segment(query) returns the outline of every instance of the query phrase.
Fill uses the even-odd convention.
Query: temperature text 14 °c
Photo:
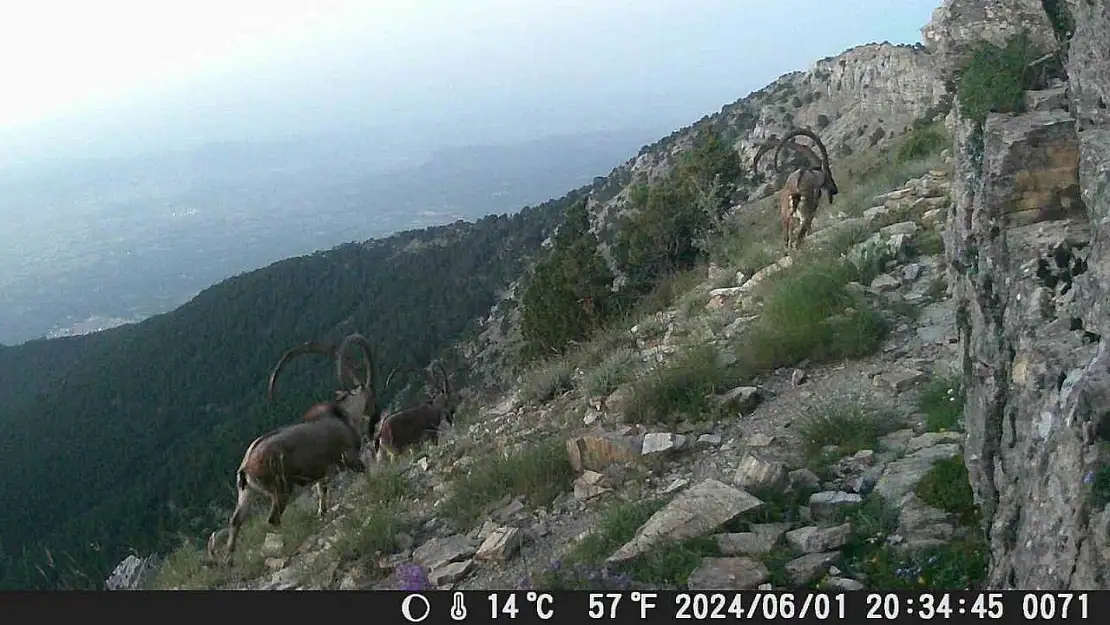
[[[493,593],[489,594],[489,600],[491,612],[491,618],[496,619],[503,615],[511,619],[515,619],[522,609],[527,609],[527,607],[518,607],[518,604],[531,604],[536,614],[540,619],[547,620],[554,616],[553,603],[553,597],[549,594],[529,591],[525,593],[509,593],[505,594]]]

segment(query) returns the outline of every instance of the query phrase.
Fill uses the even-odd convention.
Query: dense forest
[[[440,356],[465,380],[465,366],[452,357],[451,345],[471,331],[557,225],[567,207],[605,182],[600,179],[561,198],[511,214],[413,231],[286,260],[229,279],[203,291],[182,307],[139,323],[85,336],[32,342],[0,349],[0,502],[0,588],[101,588],[104,576],[131,548],[141,553],[173,546],[181,535],[197,535],[218,520],[234,502],[232,473],[246,445],[260,432],[295,418],[310,402],[331,394],[333,370],[325,358],[300,358],[289,368],[271,405],[264,389],[270,370],[285,349],[309,339],[334,341],[351,332],[362,332],[373,343],[379,390],[387,403],[398,389],[381,390],[388,370],[399,364],[423,365]]]

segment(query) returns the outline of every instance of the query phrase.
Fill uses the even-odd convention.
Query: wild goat
[[[406,448],[427,441],[438,444],[439,429],[443,421],[454,424],[455,403],[449,379],[440,363],[436,362],[431,365],[439,374],[439,383],[432,379],[433,387],[438,387],[437,391],[428,401],[388,415],[381,420],[381,427],[374,441],[375,454],[380,452],[383,447],[390,456],[394,456]]]
[[[775,148],[774,166],[776,172],[780,171],[779,159],[783,149],[788,149],[806,158],[811,166],[798,168],[789,174],[779,194],[779,205],[784,244],[787,249],[796,248],[808,232],[820,201],[820,193],[824,191],[830,204],[839,190],[831,172],[827,151],[823,143],[817,135],[808,129],[794,129],[776,142],[763,144],[753,159],[753,170],[757,165],[759,160],[771,147]],[[813,140],[820,151],[820,157],[810,148],[791,139],[805,135]],[[800,224],[795,237],[793,230],[793,217],[796,212],[799,216]]]
[[[337,378],[342,386],[345,374],[356,383],[351,389],[337,391],[333,400],[312,405],[299,422],[272,430],[255,439],[248,447],[236,472],[237,503],[228,524],[225,561],[230,562],[235,549],[239,530],[245,518],[252,491],[264,494],[272,501],[267,523],[274,527],[280,526],[281,518],[295,487],[317,485],[321,516],[325,509],[326,488],[318,486],[343,469],[364,473],[366,468],[359,455],[364,442],[361,427],[368,415],[372,423],[380,416],[374,384],[372,351],[367,340],[361,334],[348,334],[335,350],[309,342],[285,353],[271,375],[270,392],[282,366],[297,355],[312,352],[328,354],[334,352]],[[366,378],[361,382],[354,377],[344,358],[345,351],[353,343],[362,349],[366,367]],[[209,538],[209,555],[214,558],[218,531]]]

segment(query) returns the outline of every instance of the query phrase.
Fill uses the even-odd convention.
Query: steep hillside
[[[615,169],[607,178],[607,184],[590,195],[589,206],[593,230],[606,246],[627,223],[633,190],[639,184],[651,184],[665,178],[700,133],[710,130],[741,154],[742,172],[731,198],[732,205],[765,197],[777,188],[772,180],[765,183],[763,174],[749,171],[758,144],[798,126],[817,130],[845,177],[864,173],[873,166],[874,155],[885,152],[916,123],[922,125],[946,113],[951,100],[934,57],[921,47],[883,43],[858,46],[836,56],[819,60],[806,71],[789,73],[759,90],[640,150],[638,155]],[[506,384],[505,374],[519,373],[513,365],[513,345],[519,325],[520,283],[511,288],[482,324],[484,331],[478,341],[464,347],[468,359],[492,382]],[[618,275],[621,269],[611,262]],[[602,249],[611,260],[609,249]]]
[[[823,208],[801,250],[784,255],[776,237],[775,199],[750,190],[753,176],[741,175],[731,200],[740,202],[715,228],[698,260],[660,281],[635,309],[566,344],[558,354],[499,376],[505,391],[468,399],[459,422],[439,446],[417,449],[362,476],[344,475],[340,499],[318,520],[307,497],[294,506],[279,530],[253,520],[243,550],[229,567],[205,559],[198,535],[159,561],[131,558],[109,580],[112,587],[311,589],[317,588],[768,589],[1095,589],[1105,587],[1110,555],[1110,470],[1107,415],[1107,239],[1110,133],[1106,4],[1076,0],[945,0],[925,30],[927,75],[952,86],[952,109],[922,103],[907,135],[840,129],[825,134],[838,148],[833,167],[841,190],[837,208]],[[658,143],[613,174],[619,186],[594,190],[589,215],[612,270],[626,269],[625,232],[644,227],[644,215],[692,201],[714,210],[718,197],[689,192],[708,180],[701,156],[725,159],[702,131],[709,123],[745,156],[751,150],[747,115],[721,113]],[[573,300],[591,283],[559,272],[577,266],[595,269],[581,244],[590,241],[575,203],[536,272]],[[490,315],[473,350],[493,376],[510,359],[518,317],[529,318],[531,276]],[[862,80],[877,80],[874,71],[848,71]],[[948,135],[931,120],[945,112]]]
[[[873,196],[939,164],[934,114],[946,112],[946,93],[929,54],[920,48],[873,43],[818,62],[810,70],[793,74],[648,147],[593,185],[520,215],[415,232],[290,260],[222,282],[171,314],[66,344],[69,355],[35,344],[0,352],[0,368],[16,367],[24,353],[56,366],[43,379],[17,375],[0,411],[5,416],[0,467],[14,478],[0,485],[1,500],[20,502],[2,511],[5,585],[96,585],[95,570],[110,568],[127,550],[162,551],[182,532],[191,542],[174,556],[188,568],[197,540],[221,519],[231,503],[231,470],[251,436],[289,419],[327,387],[293,383],[276,406],[266,405],[262,383],[280,351],[308,338],[332,338],[353,330],[366,333],[377,348],[379,373],[401,363],[422,365],[462,340],[450,356],[471,396],[463,415],[482,423],[523,371],[547,371],[522,355],[520,318],[536,250],[562,245],[552,227],[585,201],[587,225],[558,231],[575,233],[565,249],[580,250],[587,232],[599,240],[598,252],[622,289],[586,339],[574,338],[561,349],[579,350],[613,330],[618,337],[632,324],[643,330],[646,312],[694,309],[708,286],[726,286],[740,270],[747,278],[780,255],[769,188],[749,166],[755,143],[794,126],[814,126],[831,149],[846,212],[861,219],[835,237],[830,253],[837,256],[895,217],[921,221],[936,200],[871,213]],[[885,338],[886,319],[878,311],[850,319],[848,337],[860,338],[860,348],[813,330],[817,350],[771,326],[755,354],[750,342],[729,338],[723,368],[697,361],[689,390],[677,383],[671,413],[652,416],[654,399],[623,418],[633,421],[701,419],[707,415],[704,394],[728,391],[808,356],[818,360],[870,354]],[[566,485],[557,476],[570,476],[560,444],[504,465],[474,465],[488,482],[450,500],[466,524],[485,514],[487,499],[514,489],[554,496]],[[527,442],[501,438],[507,431],[565,433],[569,413],[558,405],[573,376],[564,368],[546,395],[560,397],[554,406],[514,413],[525,425],[490,420],[476,434],[442,453],[458,454],[466,444],[491,461]],[[723,311],[669,332],[665,344],[640,345],[649,361],[669,361],[678,345],[693,348],[724,333],[737,338],[752,320],[741,297]],[[368,516],[348,548],[362,565],[377,550],[387,560],[396,545],[375,540],[408,542],[389,517]],[[863,267],[843,265],[827,284],[870,282],[887,258],[868,254]],[[313,524],[290,520],[283,554],[310,546],[297,540],[313,532]],[[853,307],[836,290],[811,313],[822,319]],[[428,530],[447,531],[443,513],[414,510]],[[561,269],[567,296],[580,297],[574,272]],[[724,269],[698,291],[707,260]],[[444,494],[453,487],[430,476],[413,478]],[[258,571],[248,567],[225,579],[235,583]],[[657,240],[682,247],[659,255]],[[569,267],[585,260],[563,251]],[[893,232],[900,244],[910,245],[912,236]],[[722,174],[729,178],[726,190],[714,186]],[[466,471],[467,461],[451,463],[452,471]],[[578,410],[591,398],[573,394]],[[601,290],[578,299],[609,298]],[[373,483],[403,485],[401,477]],[[355,506],[352,491],[342,507]],[[723,205],[734,218],[716,214]],[[372,508],[383,502],[370,492]],[[915,244],[928,249],[928,236]]]
[[[546,237],[563,208],[585,189],[517,214],[411,232],[279,262],[264,269],[237,276],[208,289],[177,310],[136,324],[84,337],[38,341],[0,350],[0,472],[7,476],[0,484],[0,539],[4,548],[0,566],[4,587],[98,585],[99,570],[108,570],[127,550],[160,548],[179,531],[194,532],[222,515],[209,507],[227,493],[235,460],[254,433],[285,421],[331,381],[326,362],[301,363],[274,405],[266,405],[264,390],[269,370],[284,350],[307,339],[331,339],[351,331],[363,332],[374,343],[380,379],[396,364],[424,364],[448,349],[489,306]],[[466,383],[466,370],[458,363],[459,383]],[[55,568],[45,566],[52,554]]]
[[[912,149],[929,130],[923,129],[894,144],[893,154],[876,158],[867,179],[843,179],[839,209],[823,211],[800,252],[735,263],[701,265],[686,273],[684,287],[658,309],[649,303],[550,360],[537,362],[508,392],[471,397],[441,444],[407,452],[396,461],[373,464],[368,475],[343,475],[341,493],[323,519],[316,519],[313,498],[306,493],[285,515],[281,529],[267,528],[260,514],[252,519],[231,567],[206,559],[203,534],[188,540],[163,560],[130,558],[109,582],[113,587],[290,589],[489,588],[595,589],[660,588],[964,588],[982,582],[988,557],[962,461],[962,392],[958,381],[953,303],[947,294],[938,228],[948,205],[949,174],[939,141],[926,150]],[[775,226],[775,201],[769,198],[740,206],[714,238],[732,248],[757,249]]]

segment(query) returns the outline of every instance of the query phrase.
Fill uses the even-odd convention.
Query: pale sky
[[[807,68],[817,59],[868,42],[915,43],[937,0],[444,0],[299,0],[196,0],[186,3],[127,0],[40,0],[8,4],[0,21],[0,149],[12,154],[118,152],[202,143],[385,126],[455,140],[505,139],[582,130],[686,125],[788,72]]]

